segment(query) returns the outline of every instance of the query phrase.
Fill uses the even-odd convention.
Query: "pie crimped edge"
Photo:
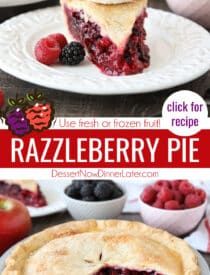
[[[46,245],[51,241],[57,239],[84,233],[93,232],[116,233],[123,234],[121,233],[132,235],[136,237],[142,237],[143,236],[157,242],[165,246],[170,250],[179,255],[182,262],[184,273],[179,275],[200,275],[200,269],[198,265],[198,260],[196,255],[190,247],[182,240],[177,238],[166,232],[159,229],[152,228],[148,226],[138,222],[111,220],[101,221],[90,220],[86,221],[77,221],[59,225],[45,230],[40,233],[34,235],[16,246],[16,247],[6,261],[6,266],[2,274],[3,275],[22,275],[28,257]]]

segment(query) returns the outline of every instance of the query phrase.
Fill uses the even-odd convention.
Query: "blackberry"
[[[65,46],[62,50],[60,57],[60,62],[65,65],[77,65],[83,61],[85,57],[85,51],[83,46],[78,42],[71,42],[70,44]]]
[[[82,186],[86,184],[88,182],[85,180],[74,180],[73,179],[72,184],[76,189],[80,190],[82,187]]]
[[[87,184],[83,185],[80,191],[80,193],[82,197],[82,198],[87,197],[94,195],[94,191],[95,185],[91,183],[85,183]]]
[[[113,189],[113,183],[110,181],[99,181],[97,185],[94,190],[94,195],[95,195],[97,199],[102,200],[107,200],[112,199]]]
[[[71,184],[71,185],[67,187],[65,191],[66,195],[73,198],[78,199],[80,198],[80,188],[78,188],[75,184]]]
[[[120,198],[123,194],[123,193],[120,189],[116,187],[113,192],[112,197],[114,199]]]

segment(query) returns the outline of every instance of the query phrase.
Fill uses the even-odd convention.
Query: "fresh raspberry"
[[[166,208],[164,209],[171,210],[179,210],[181,208],[179,202],[175,200],[169,200],[171,201],[167,201],[164,206]]]
[[[173,194],[172,190],[171,190],[167,187],[163,187],[158,194],[158,199],[160,200],[164,203],[168,201],[173,200],[173,196],[174,198]]]
[[[170,187],[169,181],[165,180],[159,180],[161,181],[157,181],[154,185],[153,187],[156,191],[160,191],[163,187],[171,188]]]
[[[195,194],[200,197],[200,198],[203,203],[206,199],[206,194],[204,190],[202,189],[197,188],[195,191]]]
[[[190,181],[184,180],[180,183],[179,188],[180,192],[184,195],[186,196],[187,195],[193,193],[195,189],[191,183],[188,182]]]
[[[185,197],[179,190],[175,190],[173,191],[174,197],[174,199],[178,202],[182,204],[183,202],[184,204]]]
[[[35,55],[37,60],[41,63],[47,65],[55,64],[58,60],[61,52],[61,49],[59,43],[54,39],[46,38],[42,38],[44,39],[39,40],[36,45],[35,48]]]
[[[174,190],[179,190],[179,186],[182,181],[183,180],[174,180],[170,182],[171,188]]]
[[[3,91],[1,89],[0,91],[0,107],[1,109],[4,105],[5,101],[5,96]]]
[[[157,199],[155,202],[155,203],[152,204],[153,207],[161,209],[164,209],[164,203],[161,201]]]
[[[156,199],[157,193],[152,187],[153,186],[149,186],[145,188],[141,195],[141,197],[142,201],[148,204],[152,204]]]
[[[63,34],[59,33],[54,33],[56,34],[52,34],[48,36],[48,38],[53,39],[59,43],[61,49],[63,49],[68,43],[66,38]]]
[[[185,208],[194,208],[200,206],[202,204],[202,200],[201,199],[198,195],[194,194],[190,194],[186,196],[185,201]]]

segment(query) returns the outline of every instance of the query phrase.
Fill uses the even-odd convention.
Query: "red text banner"
[[[48,130],[41,133],[34,133],[22,138],[14,136],[9,130],[0,130],[0,168],[210,168],[210,130],[204,130],[195,136],[187,137],[174,136],[169,130],[69,130],[62,130]]]

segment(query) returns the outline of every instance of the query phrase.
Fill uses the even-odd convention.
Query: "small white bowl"
[[[119,198],[105,201],[89,202],[75,199],[68,197],[65,193],[65,189],[64,192],[64,198],[67,205],[67,208],[72,217],[76,220],[91,219],[112,219],[118,217],[121,213],[123,209],[126,202],[127,196],[125,189],[121,186],[117,186],[123,191],[123,195]]]
[[[166,210],[153,207],[145,203],[139,197],[141,213],[140,211],[143,222],[148,225],[165,230],[177,236],[185,235],[194,229],[198,225],[205,213],[207,205],[208,199],[200,206],[195,208],[183,210]]]

